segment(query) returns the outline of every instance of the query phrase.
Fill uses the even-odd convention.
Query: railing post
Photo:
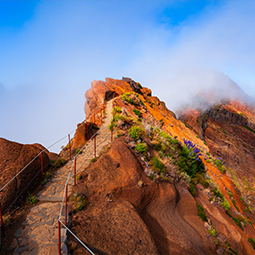
[[[65,224],[67,227],[67,198],[68,186],[68,182],[66,182],[66,186],[65,201]]]
[[[68,134],[69,145],[69,149],[70,159],[71,161],[71,147],[70,138],[70,134]]]
[[[76,186],[76,156],[74,159],[74,186]]]
[[[89,134],[88,125],[86,121],[86,129],[87,141],[89,140]]]
[[[111,141],[113,141],[113,130],[114,122],[112,120],[111,133]]]
[[[94,137],[94,157],[96,157],[96,134]]]
[[[1,228],[4,236],[4,225],[2,217],[1,207],[1,203],[0,205],[0,216],[1,224]],[[1,237],[0,236],[0,238],[1,238]]]
[[[41,169],[42,179],[42,181],[44,177],[42,176],[44,175],[43,170],[43,153],[41,153]]]
[[[61,255],[61,229],[60,222],[58,219],[58,245],[59,255]]]

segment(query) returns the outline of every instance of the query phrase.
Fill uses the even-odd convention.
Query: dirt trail
[[[48,183],[45,185],[43,190],[38,193],[37,197],[40,201],[31,209],[21,227],[16,231],[15,236],[9,250],[11,254],[31,255],[38,254],[44,255],[53,254],[58,254],[58,217],[60,212],[62,201],[65,184],[70,170],[71,170],[73,164],[73,160],[70,160],[62,167],[50,178]],[[112,100],[107,102],[106,111],[106,117],[103,124],[100,129],[96,138],[97,143],[96,156],[98,156],[104,151],[106,146],[111,142],[111,134],[108,127],[112,117]],[[85,167],[89,165],[91,159],[94,158],[94,140],[92,139],[87,144],[85,149],[77,157],[77,166],[76,164],[77,174],[82,171]],[[62,227],[61,232],[62,254],[68,254],[66,243],[67,239],[66,230]],[[68,195],[70,195],[73,184],[73,173],[72,173],[69,180],[68,187]],[[66,214],[62,209],[62,215]]]

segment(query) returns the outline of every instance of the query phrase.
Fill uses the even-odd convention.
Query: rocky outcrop
[[[102,124],[104,116],[104,108],[103,107],[105,102],[126,92],[133,92],[138,93],[146,97],[151,96],[151,90],[147,88],[143,87],[138,83],[130,78],[124,77],[120,80],[110,78],[106,78],[105,81],[94,81],[91,83],[91,87],[85,94],[85,98],[86,98],[84,110],[86,115],[87,127],[85,121],[77,125],[76,132],[72,141],[72,152],[83,147],[86,143],[88,139],[86,138],[92,136]],[[86,126],[89,130],[89,136],[87,136]],[[164,106],[165,110],[167,108]],[[171,112],[171,114],[175,114]],[[103,108],[102,110],[99,109]]]
[[[82,174],[82,180],[74,190],[75,193],[88,195],[90,204],[85,211],[87,213],[79,212],[74,214],[72,222],[72,230],[90,247],[95,251],[104,254],[125,254],[129,253],[136,254],[213,254],[214,247],[205,237],[201,237],[201,229],[205,230],[202,222],[198,217],[196,211],[196,204],[189,192],[185,192],[182,187],[167,183],[156,184],[145,175],[142,164],[128,147],[122,139],[117,139],[112,145],[110,150],[99,158],[97,162],[85,170]],[[84,254],[84,249],[76,249],[73,254]],[[144,187],[137,186],[139,181],[145,183]],[[73,245],[74,239],[70,239],[69,245]]]
[[[156,183],[150,180],[144,173],[145,164],[139,161],[136,154],[126,144],[124,138],[118,138],[112,145],[110,150],[104,154],[92,165],[83,171],[81,180],[72,193],[87,195],[89,199],[89,204],[84,211],[73,212],[71,229],[95,252],[99,254],[188,254],[218,254],[215,246],[208,236],[206,225],[197,215],[197,201],[205,208],[207,216],[211,219],[212,223],[221,233],[221,241],[227,240],[231,243],[231,247],[240,254],[253,254],[253,250],[244,233],[224,211],[221,207],[217,207],[209,202],[203,187],[197,189],[198,195],[196,199],[190,194],[186,188],[179,183],[160,182]],[[70,236],[68,245],[71,251],[74,246],[73,254],[87,254],[77,242]],[[139,182],[144,184],[139,187]]]
[[[243,196],[252,198],[252,189],[248,189],[247,185],[251,187],[255,184],[253,180],[255,165],[255,157],[254,153],[255,149],[255,122],[254,107],[252,105],[238,101],[226,101],[224,103],[214,106],[203,112],[192,109],[187,111],[181,115],[180,119],[194,131],[207,143],[212,155],[224,159],[225,164],[228,168],[233,170],[235,172],[227,171],[227,172],[231,178],[238,178],[238,182]],[[255,201],[250,200],[252,206],[255,206]],[[232,176],[234,172],[234,177]]]
[[[93,82],[92,87],[86,94],[90,101],[86,103],[89,112],[97,108],[103,101],[115,97],[111,102],[115,107],[113,113],[114,135],[116,139],[96,161],[82,171],[80,183],[74,188],[72,198],[72,223],[71,228],[74,233],[95,252],[99,254],[220,254],[227,252],[231,254],[253,254],[253,250],[248,240],[249,236],[255,238],[254,222],[253,213],[247,211],[248,206],[240,194],[233,177],[216,167],[210,154],[224,159],[226,168],[230,166],[233,162],[237,163],[238,154],[248,151],[250,158],[254,155],[254,134],[251,127],[255,121],[253,109],[242,105],[234,106],[234,102],[223,104],[209,108],[204,112],[194,110],[182,115],[182,122],[176,118],[175,114],[166,107],[165,103],[152,96],[150,91],[128,78],[117,80],[107,78],[105,82]],[[199,169],[190,163],[183,171],[188,155],[184,156],[186,150],[180,149],[187,140],[200,151],[200,159],[203,163],[205,172],[198,174]],[[73,254],[86,254],[83,248],[78,244],[74,238],[70,237],[68,247]],[[154,156],[158,157],[165,167],[165,171],[155,170]],[[85,199],[87,206],[81,212],[77,208],[77,197]],[[199,218],[198,205],[203,209],[208,219],[204,222]],[[252,177],[253,159],[249,159],[246,175]],[[134,132],[142,132],[138,140],[130,139]],[[240,173],[245,172],[244,161],[240,163]],[[193,167],[194,175],[188,173]],[[137,150],[143,150],[146,146],[146,153]],[[191,152],[188,157],[193,157]],[[99,91],[102,84],[102,92]]]
[[[12,142],[2,138],[0,138],[0,174],[1,172],[0,181],[0,186],[1,188],[21,170],[42,151],[37,145],[25,145],[14,142]],[[6,187],[3,190],[0,194],[1,198],[1,204],[3,213],[24,189],[26,190],[22,194],[22,196],[26,196],[27,192],[31,192],[35,187],[37,187],[41,180],[41,174],[39,174],[37,178],[33,179],[41,168],[41,157],[37,157],[30,165],[26,167],[24,171],[19,175]],[[48,155],[44,151],[43,156],[44,165],[46,166],[49,162],[49,158]],[[30,183],[29,187],[26,189],[24,188]],[[43,170],[47,171],[47,167]]]
[[[126,92],[134,92],[148,96],[152,95],[151,94],[151,90],[146,88],[140,88],[136,82],[129,78],[124,78],[124,76],[122,80],[119,80],[110,78],[106,78],[105,81],[93,81],[91,85],[92,85],[91,89],[88,90],[85,95],[86,100],[84,109],[85,111],[86,117],[88,118],[92,112],[93,112],[105,102],[103,101],[107,101],[117,96]]]
[[[40,144],[36,143],[35,144],[31,144],[33,145],[40,149],[40,150],[45,152],[48,156],[50,161],[54,161],[58,160],[59,156],[57,153],[50,152],[49,150],[45,149],[45,147]]]

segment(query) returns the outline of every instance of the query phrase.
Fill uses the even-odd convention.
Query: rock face
[[[0,181],[0,186],[1,188],[31,161],[34,157],[40,153],[41,149],[36,145],[25,145],[14,142],[12,142],[2,138],[0,138],[0,174],[1,172]],[[31,180],[32,181],[28,189],[23,192],[22,196],[25,196],[27,191],[31,192],[41,181],[41,174],[39,173],[38,177],[32,180],[37,174],[41,167],[41,157],[39,157],[35,160],[15,179],[0,193],[2,210],[4,212],[11,204],[15,199],[25,188]],[[43,159],[45,167],[49,162],[49,158],[47,154],[43,152]],[[44,171],[48,170],[46,168]]]
[[[139,87],[138,83],[129,78],[122,78],[124,79],[120,80],[106,78],[106,81],[93,81],[91,84],[92,87],[85,94],[86,100],[84,110],[86,115],[87,127],[84,121],[78,124],[75,135],[72,141],[72,152],[83,147],[87,141],[87,132],[86,128],[90,129],[89,130],[89,138],[98,130],[92,127],[99,127],[102,125],[104,110],[97,110],[102,107],[105,102],[113,98],[126,92],[135,92],[141,94],[145,96],[151,96],[151,90],[147,88]]]
[[[74,191],[80,194],[87,194],[93,204],[86,209],[86,213],[78,212],[74,217],[72,223],[72,228],[78,235],[83,237],[83,241],[91,247],[97,252],[104,254],[127,254],[127,250],[129,254],[213,254],[214,247],[209,240],[200,236],[199,231],[205,232],[202,221],[198,217],[196,211],[196,204],[189,192],[185,192],[181,186],[176,186],[169,183],[162,183],[158,185],[150,180],[143,171],[143,167],[137,158],[127,146],[122,139],[118,139],[113,143],[111,148],[108,153],[102,155],[98,161],[82,173],[82,181]],[[84,250],[77,249],[73,254],[83,254]],[[138,187],[138,181],[141,181],[147,185],[143,187]],[[84,236],[84,229],[86,233]]]
[[[244,254],[255,254],[254,250],[247,238],[255,238],[254,222],[254,211],[249,205],[248,195],[252,197],[252,188],[246,183],[250,193],[239,191],[236,175],[232,176],[230,167],[234,168],[234,173],[240,172],[240,176],[249,178],[254,175],[254,134],[253,129],[255,121],[253,105],[249,106],[232,101],[209,108],[202,113],[194,109],[182,115],[181,121],[177,119],[175,114],[166,107],[165,103],[152,96],[150,90],[128,78],[117,80],[106,78],[106,82],[100,81],[92,81],[92,87],[86,94],[85,112],[88,116],[105,101],[112,100],[114,106],[113,119],[115,141],[111,145],[99,158],[88,167],[84,169],[70,199],[72,204],[71,209],[72,219],[71,230],[97,254]],[[199,174],[198,169],[194,168],[194,176],[188,173],[192,167],[192,163],[183,171],[183,164],[188,157],[192,157],[192,152],[185,156],[184,151],[188,149],[183,143],[188,140],[200,151],[200,159],[203,163],[205,172]],[[70,235],[68,246],[72,254],[88,254]],[[213,162],[217,159],[210,156],[221,157],[225,160],[226,173]],[[83,210],[77,210],[77,196],[82,197],[88,202]],[[164,167],[160,171],[155,165],[154,158],[159,158]],[[209,220],[201,221],[200,206]],[[139,138],[133,138],[136,132],[141,132]],[[100,123],[95,116],[95,124]],[[241,161],[238,155],[244,154]],[[186,148],[181,151],[177,148]],[[238,157],[239,161],[234,160]]]
[[[109,78],[106,78],[106,81],[94,81],[93,80],[91,89],[88,90],[85,95],[86,100],[84,109],[85,111],[86,116],[88,116],[94,111],[101,105],[103,104],[105,100],[107,101],[113,98],[126,92],[134,92],[147,95],[151,95],[151,90],[144,88],[140,89],[137,83],[131,79],[129,78],[123,78],[122,80],[118,80]]]
[[[199,254],[216,254],[216,247],[207,236],[207,231],[203,223],[197,215],[196,201],[183,185],[171,183],[155,183],[146,176],[142,165],[120,137],[112,145],[110,150],[99,158],[97,162],[83,172],[81,180],[73,192],[88,195],[90,203],[86,210],[75,213],[73,217],[71,229],[94,251],[99,254]],[[245,235],[225,213],[220,207],[216,207],[209,202],[207,197],[199,190],[197,199],[204,207],[214,226],[227,236],[233,248],[241,254],[254,254]],[[72,254],[86,254],[83,248],[78,246]],[[69,247],[75,243],[75,239],[70,238]],[[138,181],[144,183],[143,187],[139,187]]]
[[[241,191],[243,191],[243,195],[250,199],[252,206],[255,206],[252,189],[249,190],[248,186],[252,187],[255,185],[254,180],[255,170],[255,133],[254,129],[255,123],[255,114],[253,105],[243,103],[239,101],[225,101],[224,103],[214,106],[213,106],[204,112],[200,112],[195,110],[190,110],[185,113],[179,118],[184,122],[199,135],[201,139],[205,140],[208,145],[210,152],[213,156],[223,158],[227,167],[232,169],[235,175],[237,176]],[[231,178],[233,177],[230,171],[227,171]]]

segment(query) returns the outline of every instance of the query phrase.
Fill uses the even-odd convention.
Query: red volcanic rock
[[[48,156],[50,161],[56,161],[59,157],[60,156],[56,153],[51,152],[46,149],[45,151],[45,147],[40,144],[36,143],[35,144],[31,144],[33,145],[40,149],[40,150],[45,152]]]
[[[93,136],[98,130],[99,129],[92,126],[94,126],[93,123],[89,122],[87,122],[87,124],[84,122],[80,123],[77,126],[76,132],[73,139],[72,140],[72,146],[71,144],[72,153],[74,153],[76,149],[80,149],[85,145],[89,138]],[[87,135],[87,131],[88,129],[88,133]]]
[[[88,90],[85,95],[86,100],[84,109],[85,111],[86,117],[89,117],[91,113],[92,113],[104,103],[104,101],[107,101],[113,98],[126,92],[131,92],[133,91],[137,93],[143,94],[146,96],[150,96],[151,94],[151,90],[146,88],[142,88],[142,90],[141,90],[136,82],[129,78],[124,78],[121,80],[114,79],[110,78],[106,78],[105,81],[94,81],[93,80],[91,89]]]
[[[25,145],[14,142],[12,142],[2,138],[0,138],[0,186],[1,188],[21,170],[42,151],[37,145]],[[7,209],[14,200],[23,190],[41,169],[41,158],[40,156],[30,164],[30,165],[26,167],[24,171],[6,187],[4,189],[0,194],[1,198],[1,204],[3,213]],[[34,179],[29,186],[22,195],[26,195],[27,190],[31,192],[41,181],[41,174],[39,173],[38,177]],[[43,152],[43,157],[44,165],[47,165],[49,162],[49,158],[47,154]],[[44,171],[48,170],[46,168]]]
[[[86,194],[89,198],[90,205],[85,210],[74,213],[71,228],[93,251],[106,254],[215,254],[215,247],[206,236],[206,230],[203,223],[197,216],[196,202],[187,190],[180,186],[168,183],[153,183],[145,174],[142,165],[133,153],[121,139],[116,139],[108,153],[103,154],[97,161],[82,173],[82,178],[74,191],[80,194]],[[86,254],[84,250],[78,245],[73,254]],[[70,237],[69,247],[76,241]],[[145,184],[143,188],[138,186],[139,181]]]

